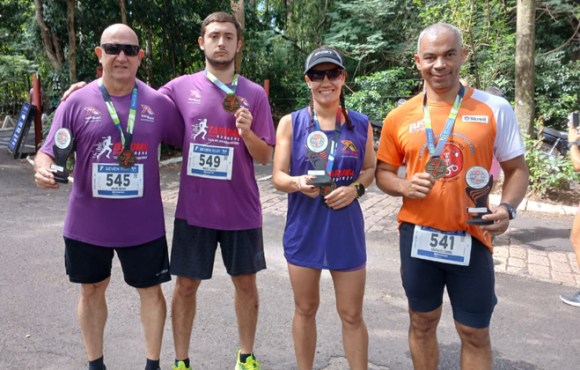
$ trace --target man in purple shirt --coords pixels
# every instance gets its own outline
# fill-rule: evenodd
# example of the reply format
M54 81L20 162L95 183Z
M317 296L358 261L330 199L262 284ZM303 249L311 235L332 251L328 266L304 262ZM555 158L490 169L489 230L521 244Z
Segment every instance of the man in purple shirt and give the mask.
M38 187L46 189L57 189L60 184L54 180L66 181L66 177L58 176L59 152L74 142L75 159L74 178L64 229L66 271L71 282L81 284L81 294L78 306L78 314L90 370L104 370L103 352L104 330L107 317L106 289L109 283L114 252L118 254L126 283L137 289L141 302L141 318L145 335L147 358L145 370L158 370L163 331L166 315L166 304L160 284L170 280L168 254L160 189L158 154L161 141L181 146L184 124L172 101L137 79L136 74L144 53L133 30L121 23L107 27L101 37L101 44L94 49L103 67L103 76L58 106L48 137L35 158L35 181Z
M159 90L174 101L186 124L183 146L183 160L171 255L171 274L177 275L172 304L172 322L176 359L173 370L190 370L189 347L196 307L196 294L202 280L211 279L218 242L227 272L231 276L235 289L235 303L240 343L235 370L261 369L253 353L258 313L258 295L255 274L266 267L263 248L261 204L252 161L266 164L271 160L275 141L275 132L268 99L262 87L235 73L235 58L242 45L241 38L242 29L235 17L228 13L218 12L209 15L202 23L199 44L205 55L205 70L194 74L181 76L171 81ZM195 362L204 362L200 353Z

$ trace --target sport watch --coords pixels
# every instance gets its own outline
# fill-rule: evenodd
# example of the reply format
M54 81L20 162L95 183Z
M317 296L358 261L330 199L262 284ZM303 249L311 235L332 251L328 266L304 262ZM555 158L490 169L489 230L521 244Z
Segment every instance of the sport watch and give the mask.
M568 148L571 148L572 146L576 146L580 147L580 138L579 140L570 142L568 144Z
M365 193L365 186L358 182L354 182L354 183L350 184L355 187L357 194L357 199L364 195Z
M500 203L499 206L503 206L508 212L509 218L509 220L513 220L515 218L517 213L515 208L508 203L503 202L505 203Z

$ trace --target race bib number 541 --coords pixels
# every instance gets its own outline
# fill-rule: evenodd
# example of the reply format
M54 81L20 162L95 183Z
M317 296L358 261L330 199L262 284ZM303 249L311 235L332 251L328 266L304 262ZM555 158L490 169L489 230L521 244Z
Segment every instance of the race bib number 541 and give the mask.
M412 257L439 262L444 263L468 266L470 262L471 248L472 244L471 235L463 231L446 232L431 228L415 225L411 255Z

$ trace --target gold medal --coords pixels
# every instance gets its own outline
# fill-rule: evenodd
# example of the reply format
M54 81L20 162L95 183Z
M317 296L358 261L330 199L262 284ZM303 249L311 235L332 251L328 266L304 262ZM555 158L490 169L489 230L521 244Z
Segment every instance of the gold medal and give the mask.
M223 106L224 110L233 114L234 113L240 108L241 104L239 97L232 93L226 95L223 101Z
M431 157L425 166L425 171L431 175L436 179L438 179L443 178L446 174L447 170L447 166L440 157Z
M129 168L133 166L135 164L136 160L135 154L130 150L128 149L124 149L117 157L119 165L125 168Z

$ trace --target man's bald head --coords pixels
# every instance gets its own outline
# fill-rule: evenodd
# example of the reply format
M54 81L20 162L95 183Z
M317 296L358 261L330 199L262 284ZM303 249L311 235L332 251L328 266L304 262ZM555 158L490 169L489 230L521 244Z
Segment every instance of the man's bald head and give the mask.
M450 24L444 23L436 23L429 26L422 31L419 36L417 44L417 53L420 53L421 41L426 35L431 36L436 36L442 33L447 32L453 32L457 41L457 48L458 50L462 49L462 35L458 28Z
M122 43L126 44L139 45L138 35L128 26L121 23L108 26L103 32L100 40L100 44L111 43Z

